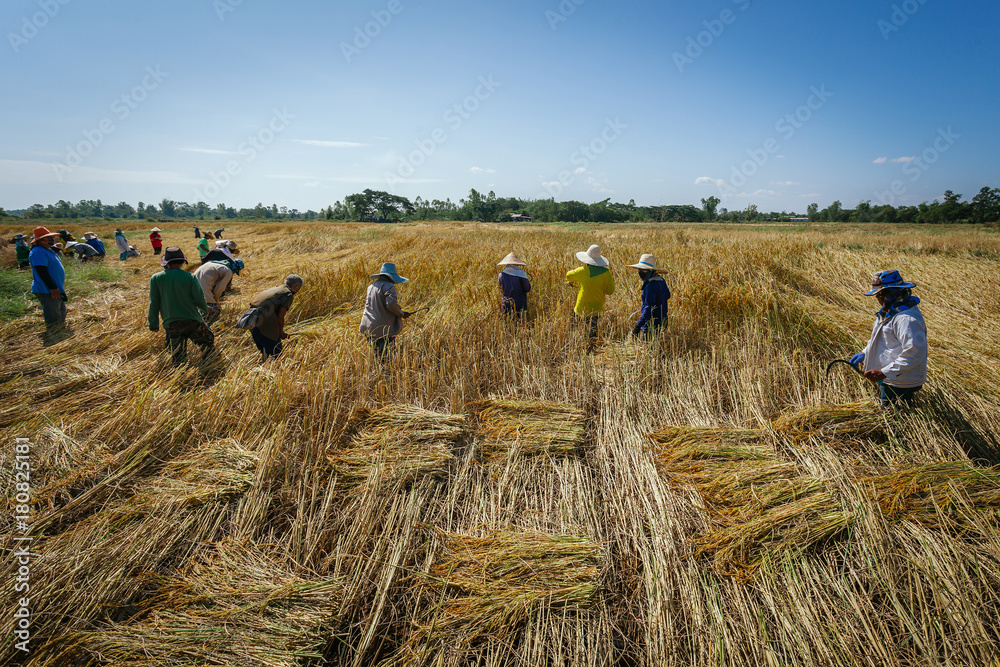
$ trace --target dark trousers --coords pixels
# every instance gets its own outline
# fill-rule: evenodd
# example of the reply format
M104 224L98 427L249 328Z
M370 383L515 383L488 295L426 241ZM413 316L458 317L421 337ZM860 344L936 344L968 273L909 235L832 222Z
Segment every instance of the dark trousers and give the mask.
M49 293L35 293L34 295L39 301L41 305L44 319L47 329L62 326L65 322L67 312L65 302L61 296L54 297Z
M599 331L599 315L591 315L587 316L579 316L577 320L579 326L584 327L587 338L587 348L588 352L592 352L596 348Z
M252 328L251 334L256 347L260 350L263 356L263 361L271 357L278 357L282 351L283 347L281 340L274 340L263 335L257 328Z
M163 246L155 246L153 247L154 255L158 255L161 253L162 247Z
M186 346L188 339L202 348L202 359L206 358L214 349L214 334L205 323L193 320L180 320L163 325L166 335L166 348L171 352L173 364L178 365L184 363L187 357Z
M914 402L916 392L920 391L921 387L905 388L899 388L888 385L883 382L879 382L880 398L883 406L897 405L904 404L907 406L912 406Z

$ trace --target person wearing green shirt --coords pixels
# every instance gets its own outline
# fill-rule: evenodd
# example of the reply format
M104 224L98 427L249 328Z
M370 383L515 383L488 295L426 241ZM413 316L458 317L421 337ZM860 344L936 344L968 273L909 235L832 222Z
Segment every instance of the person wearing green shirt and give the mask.
M587 327L588 339L588 351L593 351L597 340L599 319L604 310L606 296L613 294L615 290L613 276L609 268L610 262L601 255L601 248L597 245L591 245L587 251L576 253L576 258L585 265L566 273L566 281L580 285L574 312Z
M208 238L212 238L210 232L205 232L203 237L197 245L198 251L201 259L204 261L205 254L206 256L210 250Z
M179 365L187 361L186 344L189 339L201 347L203 361L214 351L214 335L204 321L204 315L208 314L209 310L202 288L197 278L183 269L186 259L180 248L172 247L166 249L160 263L165 269L151 277L150 283L148 321L150 331L158 331L161 318L166 335L166 349L171 352L173 364Z

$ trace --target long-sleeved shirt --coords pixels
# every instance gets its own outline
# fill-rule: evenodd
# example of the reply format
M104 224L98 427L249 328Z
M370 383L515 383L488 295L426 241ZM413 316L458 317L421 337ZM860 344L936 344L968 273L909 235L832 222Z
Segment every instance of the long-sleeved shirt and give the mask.
M117 233L115 237L115 242L119 253L126 253L129 249L129 245L127 240L125 236L121 233Z
M201 258L204 258L206 254L210 251L208 240L207 238L202 238L197 245L198 251Z
M88 239L85 242L96 250L97 250L99 255L105 255L106 253L105 247L103 243L100 239L96 238Z
M29 262L30 251L30 247L22 238L15 242L16 261L20 262Z
M502 308L503 312L508 312L512 310L517 313L527 310L527 294L531 289L531 284L528 278L509 272L506 269L498 275L498 281L502 291L503 297L503 304Z
M153 275L150 282L148 317L149 329L155 331L159 329L159 321L161 317L164 324L184 320L204 321L203 314L208 314L208 306L201 286L197 278L183 269L167 269Z
M221 264L210 262L200 266L192 273L200 284L204 293L207 303L212 304L217 304L225 290L231 281L233 274L229 268Z
M398 308L398 298L395 284L390 280L382 278L375 281L367 288L365 308L359 328L359 332L373 338L383 338L397 335L402 330L402 318L391 311L390 307Z
M601 314L604 309L606 296L614 293L615 287L612 272L608 268L585 265L566 273L567 281L578 283L580 287L574 311L577 316L591 316Z
M666 327L668 320L668 301L671 295L670 291L663 277L659 275L655 275L644 283L641 291L642 297L642 307L639 319L635 326L644 332L650 327Z
M157 248L162 247L162 238L159 232L152 232L149 236L152 248Z
M48 294L54 289L64 292L65 269L57 253L41 246L35 246L30 250L29 259L32 268L33 278L30 291L35 294Z
M885 384L899 388L908 388L919 387L926 383L928 351L925 322L918 307L915 305L895 313L888 317L878 317L873 328L872 336L864 351L865 355L865 371L877 369L886 375Z
M260 308L262 317L256 328L262 335L272 340L280 340L282 332L282 323L279 318L279 311L283 308L287 310L291 306L294 294L290 288L285 285L281 285L261 292L254 296L250 303L251 307Z

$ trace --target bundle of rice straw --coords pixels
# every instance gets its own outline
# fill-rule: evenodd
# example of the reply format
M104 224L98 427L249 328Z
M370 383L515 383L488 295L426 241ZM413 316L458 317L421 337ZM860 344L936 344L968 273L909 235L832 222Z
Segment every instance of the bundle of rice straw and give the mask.
M110 663L121 666L216 664L248 666L297 667L304 658L322 659L322 650L328 639L322 628L329 623L339 601L340 583L333 580L309 580L292 572L288 559L266 555L256 544L238 545L226 540L211 550L191 558L175 575L150 577L151 594L129 621L102 627L98 631L78 632L61 638L46 647L56 664L102 665Z
M509 454L531 455L550 454L570 455L578 452L583 447L586 428L583 411L572 405L558 403L507 399L491 397L485 400L469 404L466 408L476 415L479 432L485 437L481 447L484 455L490 459L501 458Z
M931 528L950 528L967 523L983 520L997 525L1000 506L1000 471L973 466L965 462L942 462L903 467L886 474L859 478L856 483L863 493L872 496L886 518L894 520L913 520Z
M847 444L874 443L882 443L887 440L888 425L884 416L868 400L854 403L822 405L807 407L788 413L781 414L772 424L775 431L788 437L797 442L815 437Z
M398 663L407 665L424 664L437 653L444 651L466 652L483 643L517 645L516 635L524 629L530 617L541 609L561 608L560 615L583 609L593 603L605 555L601 546L583 537L509 530L490 532L483 536L439 532L441 546L428 574L414 576L414 593L429 605L413 619L416 626L400 653L406 657Z
M350 441L327 456L340 485L345 490L352 490L364 484L373 484L380 487L405 486L424 477L442 478L447 474L456 446L468 434L464 416L437 413L406 405L390 405L379 409L355 408L349 417L348 430L354 433Z

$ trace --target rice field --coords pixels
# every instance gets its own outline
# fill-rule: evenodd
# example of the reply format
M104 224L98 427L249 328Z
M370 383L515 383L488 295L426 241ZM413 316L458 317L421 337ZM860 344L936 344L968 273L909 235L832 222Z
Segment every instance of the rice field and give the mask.
M7 501L0 536L6 555L17 548L14 438L31 440L30 593L16 592L17 559L0 561L0 664L48 665L445 666L557 665L894 666L1000 665L1000 276L1000 232L992 228L849 227L764 228L699 225L512 226L450 223L382 225L246 223L226 227L247 265L214 326L220 358L173 368L159 334L146 327L146 292L159 261L149 252L125 264L114 282L98 281L68 302L71 338L43 348L39 310L0 323L0 485ZM842 366L825 375L826 363L861 350L871 330L875 300L860 295L873 272L890 267L917 283L930 343L929 379L916 409L902 414L877 408L874 388ZM386 260L411 280L398 288L403 309L429 308L409 319L385 368L357 331L369 276ZM232 326L255 292L278 284L290 272L305 278L289 314L291 337L281 358L261 364L248 334ZM611 260L616 283L593 355L571 315L575 294L562 278L592 242ZM672 291L669 332L648 343L629 338L640 284L629 263L654 252ZM534 277L527 323L501 319L495 264L513 249ZM189 226L160 223L166 244L197 258ZM30 653L16 649L14 609L30 597Z

